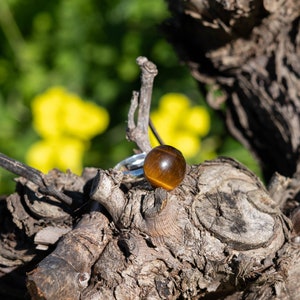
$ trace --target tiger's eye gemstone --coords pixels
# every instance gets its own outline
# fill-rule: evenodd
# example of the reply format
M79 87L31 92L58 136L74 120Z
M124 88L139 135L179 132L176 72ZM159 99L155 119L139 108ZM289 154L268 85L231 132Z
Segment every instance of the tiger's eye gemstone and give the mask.
M181 152L175 148L171 146L166 145L162 145L152 149L147 155L144 162L144 174L147 180L155 187L161 187L167 190L172 190L180 184L184 178L186 170L186 162Z

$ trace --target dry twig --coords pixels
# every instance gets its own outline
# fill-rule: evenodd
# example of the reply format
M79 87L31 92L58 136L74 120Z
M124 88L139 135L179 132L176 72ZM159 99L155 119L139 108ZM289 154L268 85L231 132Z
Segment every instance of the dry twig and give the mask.
M40 192L46 195L53 196L60 200L68 205L72 205L72 198L59 191L53 186L48 184L44 174L40 171L25 164L7 156L1 153L0 154L0 166L13 173L17 175L21 176L34 183L38 186Z
M153 84L154 78L158 72L155 64L151 62L145 57L138 57L137 62L141 69L141 86L140 93L134 91L132 96L130 110L129 108L128 118L127 139L135 142L141 151L146 153L150 151L151 147L148 134L149 118L152 95ZM137 107L139 107L137 119L137 124L135 124L134 117Z

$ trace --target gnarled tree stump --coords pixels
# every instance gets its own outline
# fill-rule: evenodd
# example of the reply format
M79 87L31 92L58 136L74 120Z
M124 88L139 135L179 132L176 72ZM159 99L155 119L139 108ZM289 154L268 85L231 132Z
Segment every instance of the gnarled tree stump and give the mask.
M272 177L267 190L256 176L239 163L231 159L223 158L188 167L183 182L172 191L152 187L144 178L132 178L121 170L114 169L106 170L86 169L81 177L54 171L47 175L3 157L3 165L22 177L18 179L16 193L0 201L1 225L0 253L1 265L1 294L7 297L22 298L22 286L15 292L9 280L30 271L27 275L28 298L37 299L279 299L297 299L299 293L300 264L299 163L299 26L299 1L168 1L174 17L163 26L180 56L188 65L199 82L212 85L207 97L211 106L221 111L232 134L249 147L260 161L266 180ZM128 138L135 141L141 151L150 152L147 131L153 79L157 73L156 66L144 58L138 58L142 73L142 85L140 93L134 92L128 122ZM223 98L212 98L214 87L224 91ZM139 106L138 121L134 122L135 109Z

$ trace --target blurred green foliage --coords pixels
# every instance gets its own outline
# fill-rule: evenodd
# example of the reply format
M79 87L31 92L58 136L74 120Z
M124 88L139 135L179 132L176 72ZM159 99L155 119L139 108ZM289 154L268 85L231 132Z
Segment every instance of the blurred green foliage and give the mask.
M23 162L25 155L31 144L39 138L33 129L30 104L34 97L52 86L62 86L86 99L104 107L109 111L111 120L109 128L105 133L94 138L90 150L85 156L84 165L105 168L111 167L125 157L131 155L134 145L125 140L126 119L132 91L140 88L139 71L135 61L139 55L146 56L157 64L159 73L155 81L153 97L153 108L157 107L158 100L164 93L177 92L185 94L197 104L203 104L203 99L198 91L196 82L191 77L187 68L180 64L175 53L159 31L159 24L169 16L168 10L163 0L101 0L55 0L49 1L27 0L0 0L0 151ZM217 117L213 116L212 129L207 143L215 143L217 148L223 146L223 140L227 141L224 153L232 153L244 163L253 164L250 155L235 142L228 138L221 122ZM12 192L14 185L11 179L14 175L0 169L0 194Z

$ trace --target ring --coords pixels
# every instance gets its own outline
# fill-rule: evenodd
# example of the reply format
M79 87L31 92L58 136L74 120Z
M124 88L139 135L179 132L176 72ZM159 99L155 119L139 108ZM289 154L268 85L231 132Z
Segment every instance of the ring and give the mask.
M146 153L139 153L141 154L136 154L125 159L118 163L114 168L123 172L123 174L128 175L131 177L140 177L144 175L143 167L145 158L146 157Z

